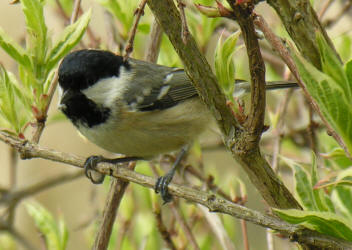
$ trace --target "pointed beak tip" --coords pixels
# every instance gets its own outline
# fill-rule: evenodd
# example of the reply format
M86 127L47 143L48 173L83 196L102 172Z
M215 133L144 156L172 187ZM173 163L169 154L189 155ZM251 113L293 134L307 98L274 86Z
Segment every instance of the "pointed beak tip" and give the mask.
M64 104L60 103L58 107L58 109L61 111L63 111L68 107Z

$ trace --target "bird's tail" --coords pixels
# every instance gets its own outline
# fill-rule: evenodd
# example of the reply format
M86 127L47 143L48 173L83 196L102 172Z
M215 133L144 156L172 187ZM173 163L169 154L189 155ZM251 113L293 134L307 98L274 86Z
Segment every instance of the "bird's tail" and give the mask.
M270 82L266 82L266 90L272 90L290 88L295 88L299 87L297 83L293 81L268 81ZM242 96L246 93L249 93L250 91L250 84L248 81L242 80L235 80L235 86L234 97L237 98L241 97Z

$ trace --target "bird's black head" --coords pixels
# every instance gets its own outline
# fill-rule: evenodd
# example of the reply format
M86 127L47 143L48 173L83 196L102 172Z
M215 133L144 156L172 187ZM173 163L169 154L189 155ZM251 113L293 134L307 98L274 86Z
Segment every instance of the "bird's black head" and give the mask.
M82 91L93 85L102 79L112 77L118 77L120 73L120 67L123 65L126 69L130 68L129 64L123 61L123 58L107 51L97 50L80 50L71 53L64 58L59 68L58 74L59 78L59 84L63 91L61 98L59 107L64 114L77 126L81 124L90 127L104 123L110 117L110 107L104 107L102 104L96 103L92 100L86 97Z
M118 77L120 70L119 70L121 65L122 65L129 70L129 66L128 62L124 62L123 58L108 51L98 50L78 50L67 55L63 60L59 68L58 77L59 75L59 83L63 90L72 90L77 91L85 89L93 85L101 79L115 76Z

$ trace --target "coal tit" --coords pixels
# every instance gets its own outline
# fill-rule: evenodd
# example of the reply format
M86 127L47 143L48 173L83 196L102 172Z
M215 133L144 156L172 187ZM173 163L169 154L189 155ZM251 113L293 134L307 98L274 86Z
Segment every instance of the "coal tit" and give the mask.
M211 123L212 117L206 106L202 103L185 71L181 69L168 67L130 58L126 61L120 56L107 51L99 50L80 50L71 53L65 57L59 67L59 85L61 94L59 108L84 136L89 140L105 150L115 153L123 154L130 157L129 159L149 159L157 155L177 150L195 140L205 129ZM246 82L237 83L235 96L249 91L250 85ZM267 85L269 89L298 86L293 83ZM94 161L102 159L94 158Z

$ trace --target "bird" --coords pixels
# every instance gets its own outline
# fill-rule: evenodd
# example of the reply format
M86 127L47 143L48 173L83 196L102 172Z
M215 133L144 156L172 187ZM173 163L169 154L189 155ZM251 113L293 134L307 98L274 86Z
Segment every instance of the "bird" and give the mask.
M211 113L199 97L197 91L183 69L164 66L140 60L130 58L126 60L121 56L105 50L84 49L69 53L62 61L58 70L59 94L59 108L84 137L98 146L110 152L126 155L125 158L110 159L100 156L89 156L84 164L86 176L91 179L93 183L101 183L104 178L104 174L94 179L92 174L95 166L100 162L118 163L136 160L147 160L162 154L182 149L170 172L158 179L155 189L160 192L165 203L172 199L166 187L171 181L177 165L186 152L186 147L199 137L211 123L212 117ZM245 81L237 81L234 96L238 96L250 91L250 84ZM266 85L267 90L272 89L297 87L297 83L291 82L273 82Z

